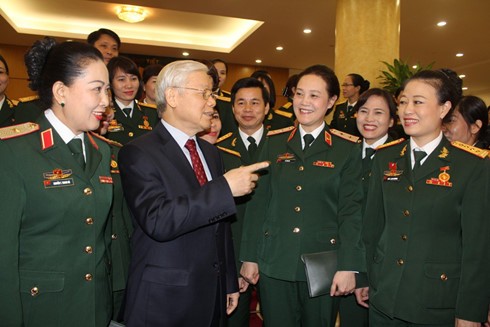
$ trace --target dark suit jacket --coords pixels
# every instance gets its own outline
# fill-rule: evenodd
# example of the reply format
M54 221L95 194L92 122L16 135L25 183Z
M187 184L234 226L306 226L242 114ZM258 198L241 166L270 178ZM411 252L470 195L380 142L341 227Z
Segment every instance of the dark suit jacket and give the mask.
M226 294L237 292L238 288L230 226L225 219L236 212L234 200L223 174L223 165L217 149L207 142L198 140L213 179L201 187L190 164L176 142L164 126L160 122L153 130L123 147L119 154L119 163L125 196L133 216L135 228L132 238L132 256L127 291L127 303L124 317L128 326L209 326L214 311L217 294L220 298L224 312Z
M419 324L449 324L454 322L455 317L472 321L486 321L488 308L489 254L489 221L488 210L490 161L486 158L480 158L457 148L444 138L418 170L412 172L410 160L410 143L407 141L378 150L374 159L363 228L363 238L366 245L370 295L369 303L388 316ZM451 184L440 185L448 177ZM399 176L389 176L392 170Z

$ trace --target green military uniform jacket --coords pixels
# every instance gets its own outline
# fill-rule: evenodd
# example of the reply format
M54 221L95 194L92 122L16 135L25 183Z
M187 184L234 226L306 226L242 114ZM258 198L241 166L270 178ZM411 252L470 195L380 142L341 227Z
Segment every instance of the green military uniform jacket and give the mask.
M126 117L115 101L114 101L114 119L110 122L107 137L108 138L124 145L133 139L146 133L152 130L159 120L156 110L147 106L141 106L135 101L131 117Z
M268 137L261 152L259 161L267 160L272 163L258 182L259 187L246 209L240 253L240 261L258 262L260 272L270 277L291 281L306 281L304 267L300 258L300 254L332 250L338 250L338 270L359 271L363 265L362 251L360 242L361 230L361 205L362 197L360 148L356 142L358 138L331 130L326 125L324 130L311 145L307 152L303 153L298 129Z
M0 127L11 126L14 122L14 113L15 103L11 100L6 97L5 97L1 108L0 109Z
M489 256L489 227L490 221L488 211L490 161L484 158L484 151L464 145L454 146L444 138L418 170L411 172L410 142L406 141L378 150L374 159L365 215L363 237L366 247L370 294L369 303L388 316L419 324L452 324L455 317L472 321L483 321L487 319L490 271ZM475 150L480 151L480 157Z
M42 104L39 99L40 98L37 95L33 96L25 97L19 99L14 111L14 118L15 124L18 124L28 122L35 122L43 112L46 108Z
M221 153L224 162L224 166L226 171L243 166L249 165L256 162L260 152L265 142L267 132L264 128L264 134L253 157L250 156L240 136L238 131L228 133L228 134L217 140L216 144ZM232 218L232 222L231 226L234 243L234 247L235 253L239 253L241 241L241 237L243 228L243 221L247 202L249 202L253 194L247 195L235 198L235 202L237 207L237 213ZM239 271L241 266L241 261L238 260L238 256L236 256L237 262L237 271Z
M360 132L358 131L356 119L358 113L352 109L348 112L348 102L346 101L335 106L333 117L331 122L330 127L356 136L361 136Z
M219 94L216 100L215 110L216 108L219 113L222 126L221 130L220 135L224 135L234 131L239 127L235 119L233 112L231 100L231 94L226 91L220 90Z
M0 222L0 261L2 265L0 276L0 325L20 327L64 327L68 326L91 327L107 327L112 312L109 257L110 229L108 217L112 199L112 181L109 168L110 154L107 145L89 135L85 134L86 166L85 171L73 157L68 147L43 115L38 119L38 124L28 123L11 128L7 127L0 130L0 182L0 206L2 212Z

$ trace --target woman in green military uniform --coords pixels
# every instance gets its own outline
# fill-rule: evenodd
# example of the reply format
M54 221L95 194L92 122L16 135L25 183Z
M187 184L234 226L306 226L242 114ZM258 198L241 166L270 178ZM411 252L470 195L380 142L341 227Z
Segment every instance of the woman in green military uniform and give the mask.
M281 132L271 132L265 142L259 160L267 160L272 163L260 180L260 185L246 208L240 256L242 263L241 274L248 282L256 283L260 276L259 286L265 325L286 327L307 326L334 326L339 302L338 296L353 292L355 285L355 272L363 268L362 251L360 246L362 189L361 180L361 157L358 138L327 127L324 121L325 112L334 105L340 92L339 83L333 71L321 64L306 69L300 75L293 101L294 109L299 124L298 128L289 128ZM338 265L329 294L309 298L304 267L300 258L302 254L314 253L336 249L338 258Z
M142 90L141 79L137 65L129 58L122 56L118 56L110 60L107 66L111 85L111 89L113 97L114 118L110 123L107 138L108 138L124 145L131 140L152 130L159 120L155 109L147 106L141 106L135 101L139 96Z
M14 118L14 104L11 100L7 98L6 94L6 90L9 83L9 69L6 61L2 55L0 55L0 127L8 126L13 124Z
M400 99L399 114L405 132L411 138L404 142L393 142L378 150L373 164L363 227L363 239L365 244L369 288L355 290L358 301L363 304L369 299L369 317L371 326L480 326L480 322L486 321L488 308L488 283L490 274L489 255L490 240L488 234L490 223L488 212L490 162L486 157L489 152L458 142L449 142L441 132L443 118L449 114L459 99L457 88L447 75L439 71L421 71L405 82Z
M31 87L39 93L40 99L47 109L36 122L7 127L0 130L0 182L0 205L2 212L0 223L0 262L2 262L0 306L0 322L2 326L46 327L69 326L92 327L106 327L109 323L112 311L111 305L110 266L108 247L110 240L110 228L108 216L112 198L112 181L110 173L110 153L107 145L86 132L97 128L109 101L107 93L109 86L108 73L100 52L89 45L76 42L55 43L54 39L46 38L36 42L26 55L26 61Z

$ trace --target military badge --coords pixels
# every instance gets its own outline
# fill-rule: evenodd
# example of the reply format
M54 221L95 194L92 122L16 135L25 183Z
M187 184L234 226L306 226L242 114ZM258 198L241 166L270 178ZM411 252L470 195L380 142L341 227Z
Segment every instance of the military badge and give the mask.
M441 173L439 174L438 178L433 178L426 180L426 184L440 186L448 187L452 187L452 182L449 182L450 178L450 176L447 172L450 168L449 166L445 166L440 168Z
M231 144L234 148L236 146L237 138L234 138L231 143Z
M332 144L332 138L330 133L326 131L325 132L325 141L330 147Z
M113 184L113 180L111 176L99 176L99 182L102 184Z
M55 169L52 171L43 173L43 177L44 179L43 183L45 188L52 188L70 186L74 186L75 184L73 178L69 178L72 174L72 169Z
M441 158L446 158L448 156L449 152L446 147L443 147L441 150L441 151L438 157Z
M389 170L385 171L384 172L384 181L391 181L398 182L399 180L399 176L403 174L403 172L402 170L398 170L396 162L389 162L388 166Z
M335 166L332 162L322 161L317 161L313 162L313 164L314 166L330 168L334 168Z
M294 154L290 153L286 153L278 155L277 160L276 162L279 163L284 162L288 163L293 162L296 160Z
M143 116L143 125L138 125L138 128L141 129L148 130L152 130L152 128L149 123L148 118L148 116Z
M109 122L108 131L109 132L117 132L124 131L124 126L123 128L122 124L118 123L116 119L114 119Z
M338 118L341 119L345 119L346 117L345 118L345 113L342 111L340 111L339 116Z

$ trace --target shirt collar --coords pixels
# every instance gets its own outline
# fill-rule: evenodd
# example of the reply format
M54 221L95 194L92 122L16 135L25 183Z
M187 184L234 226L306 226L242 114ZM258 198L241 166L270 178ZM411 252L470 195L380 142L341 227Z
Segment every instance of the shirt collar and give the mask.
M248 142L248 137L250 136L254 138L256 142L257 146L259 144L264 132L264 126L262 125L256 132L251 135L249 135L245 133L239 128L238 129L239 135L247 149L250 144L249 140Z
M74 134L69 127L68 127L63 123L58 118L51 109L48 109L44 111L44 115L55 130L60 136L65 143L67 143L73 139L73 138L77 138L81 139L83 144L83 137L84 133L77 135Z
M195 135L191 137L182 131L175 127L171 125L163 119L161 119L162 124L163 124L173 138L177 143L181 149L184 149L186 142L190 139L196 140L196 144L197 143Z

